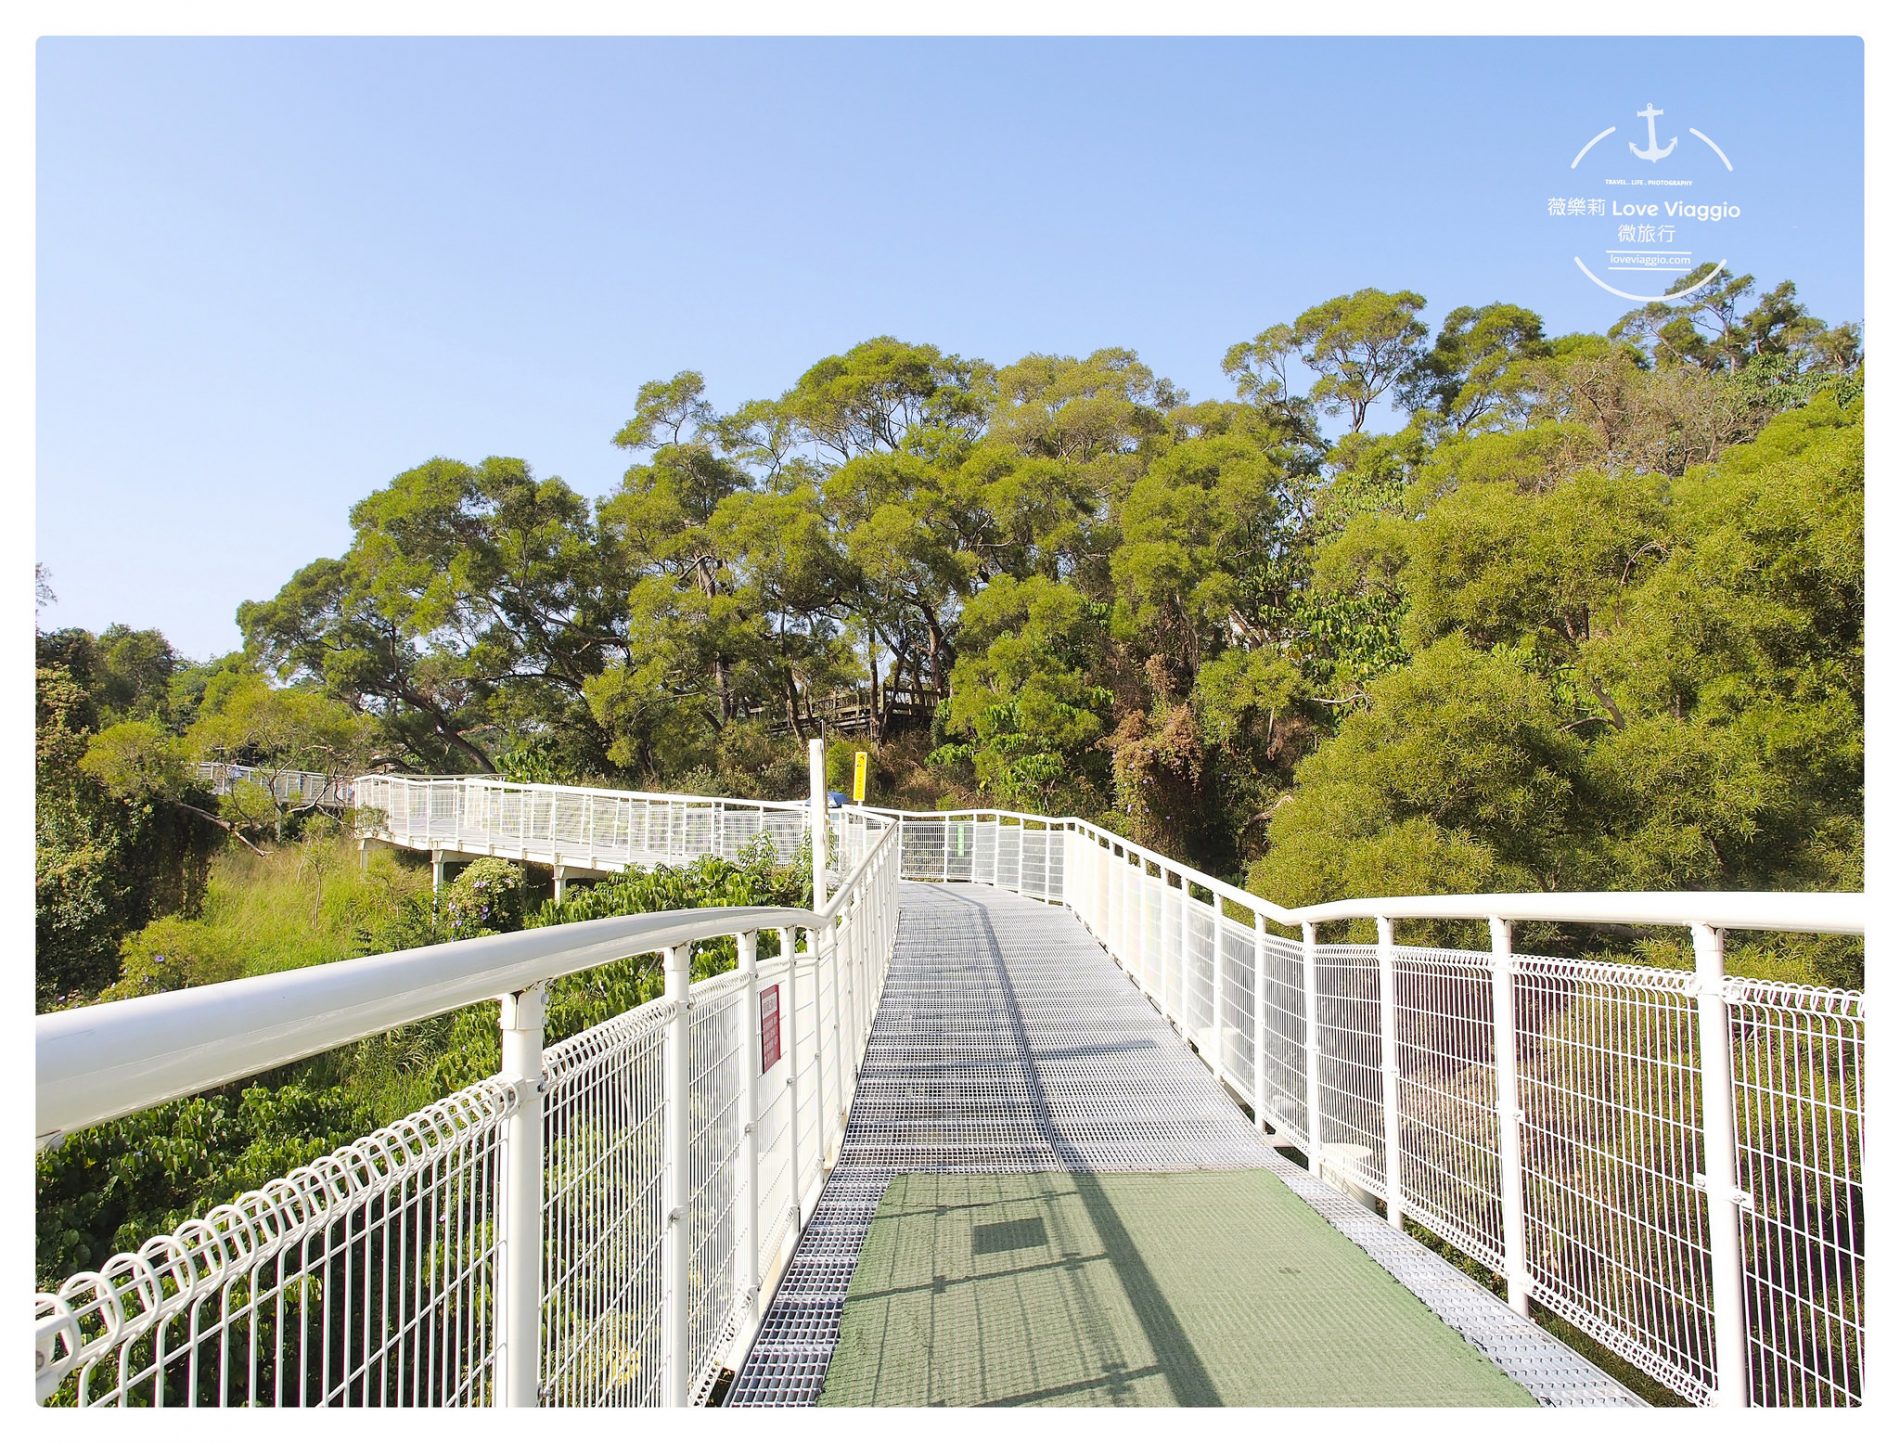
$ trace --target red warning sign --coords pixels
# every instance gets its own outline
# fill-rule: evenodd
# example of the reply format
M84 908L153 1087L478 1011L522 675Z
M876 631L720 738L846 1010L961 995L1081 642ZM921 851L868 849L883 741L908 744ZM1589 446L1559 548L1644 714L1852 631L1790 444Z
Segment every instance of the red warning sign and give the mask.
M767 1072L781 1059L781 1045L779 987L775 984L761 989L759 998L761 1075Z

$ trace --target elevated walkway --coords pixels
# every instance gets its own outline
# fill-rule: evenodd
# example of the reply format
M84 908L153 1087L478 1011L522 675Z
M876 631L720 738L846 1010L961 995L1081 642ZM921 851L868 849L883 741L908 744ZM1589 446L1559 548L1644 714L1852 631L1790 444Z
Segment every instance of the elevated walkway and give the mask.
M903 883L896 947L836 1163L727 1404L742 1407L838 1403L982 1403L1635 1404L1634 1397L1441 1259L1284 1159L1070 912L984 885Z

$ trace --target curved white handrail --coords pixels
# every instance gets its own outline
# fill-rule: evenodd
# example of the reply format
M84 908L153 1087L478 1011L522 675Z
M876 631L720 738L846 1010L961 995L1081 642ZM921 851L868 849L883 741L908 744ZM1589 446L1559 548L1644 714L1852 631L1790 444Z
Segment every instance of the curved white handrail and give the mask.
M1544 921L1614 925L1707 926L1728 929L1864 935L1866 923L1865 893L1831 892L1634 891L1461 894L1342 899L1295 908L1282 906L1076 816L1052 817L994 809L925 812L866 807L867 812L904 821L1010 820L1054 831L1070 831L1154 865L1160 871L1284 926L1371 919Z
M65 1133L300 1060L353 1041L617 960L737 932L822 925L820 915L802 908L702 908L604 919L433 945L52 1013L36 1019L36 1133L43 1147Z
M823 909L752 907L701 908L588 921L452 942L45 1014L36 1020L36 1135L42 1148L72 1131L303 1059L338 1046L613 961L717 937L776 929L826 927L836 922L883 849L896 844L896 826L878 836Z

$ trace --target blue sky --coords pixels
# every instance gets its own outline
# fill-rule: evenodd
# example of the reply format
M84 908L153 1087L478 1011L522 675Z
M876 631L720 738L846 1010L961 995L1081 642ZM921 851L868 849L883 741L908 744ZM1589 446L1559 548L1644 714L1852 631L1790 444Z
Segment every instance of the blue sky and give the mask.
M1333 294L1369 285L1422 291L1433 323L1454 305L1506 299L1538 309L1553 332L1605 328L1627 307L1580 276L1544 200L1570 186L1569 158L1604 125L1638 138L1645 103L1718 139L1735 164L1732 263L1767 282L1793 277L1810 307L1832 322L1862 316L1863 51L1859 40L1408 40L1155 41L43 40L39 48L37 549L61 598L42 625L156 625L193 656L235 647L237 603L273 594L299 565L347 546L349 505L427 456L518 455L594 497L612 490L628 459L609 444L641 381L695 367L723 406L785 390L812 361L883 332L1004 363L1027 353L1127 345L1198 398L1231 394L1218 366L1226 346Z

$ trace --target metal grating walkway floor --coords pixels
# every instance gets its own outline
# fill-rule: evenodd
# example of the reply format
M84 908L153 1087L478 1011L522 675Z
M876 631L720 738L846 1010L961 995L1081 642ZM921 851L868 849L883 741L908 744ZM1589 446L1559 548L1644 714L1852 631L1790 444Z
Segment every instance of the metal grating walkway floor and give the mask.
M726 1397L726 1406L802 1406L814 1403L825 1381L853 1273L879 1203L894 1177L918 1173L1110 1173L1261 1169L1273 1174L1509 1375L1545 1404L1632 1405L1635 1397L1435 1254L1315 1180L1268 1145L1201 1062L1068 911L981 885L903 885L897 945L837 1160L744 1367Z

